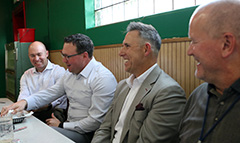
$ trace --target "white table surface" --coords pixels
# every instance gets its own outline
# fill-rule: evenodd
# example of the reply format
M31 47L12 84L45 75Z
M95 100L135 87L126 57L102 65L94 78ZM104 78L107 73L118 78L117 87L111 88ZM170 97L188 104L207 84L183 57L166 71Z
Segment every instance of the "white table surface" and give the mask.
M18 139L22 142L20 143L74 143L74 142L61 134L50 127L33 116L31 116L29 117L24 119L24 120L22 123L14 124L15 125L15 129L18 129L23 127L27 127L28 128L18 131L14 132L14 139ZM1 112L2 107L8 105L13 104L11 103L13 102L6 98L0 98L0 110Z

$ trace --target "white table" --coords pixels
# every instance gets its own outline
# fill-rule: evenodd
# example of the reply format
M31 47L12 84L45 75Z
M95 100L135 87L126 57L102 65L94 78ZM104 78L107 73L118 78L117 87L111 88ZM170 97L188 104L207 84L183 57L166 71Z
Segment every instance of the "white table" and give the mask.
M18 131L14 132L14 139L18 139L22 142L20 143L74 143L74 142L61 134L50 127L33 116L31 116L29 117L24 119L24 120L22 123L14 124L15 125L15 129L18 129L23 127L27 127L28 128ZM3 106L6 106L12 104L12 103L13 102L6 98L0 98L0 112Z

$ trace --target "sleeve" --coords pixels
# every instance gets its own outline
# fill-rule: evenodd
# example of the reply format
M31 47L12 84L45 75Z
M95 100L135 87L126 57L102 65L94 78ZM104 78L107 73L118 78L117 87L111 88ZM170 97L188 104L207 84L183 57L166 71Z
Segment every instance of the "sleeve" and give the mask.
M65 95L63 96L62 96L56 100L51 103L52 104L52 108L53 107L64 109L67 109L67 96Z
M26 77L27 79L26 75L27 76L25 72L21 77L20 82L20 91L17 101L21 100L22 99L26 98L30 96L30 92L27 84L27 80Z
M40 91L36 93L32 94L34 96L30 96L24 100L28 101L27 102L27 110L34 110L39 108L45 105L50 103L60 97L64 95L65 94L64 83L64 76L61 80L54 85L49 88Z
M107 143L111 142L111 137L112 123L113 123L112 119L113 115L112 116L113 112L113 107L115 107L115 105L118 100L118 95L119 91L123 88L119 85L123 85L121 84L122 80L117 86L114 97L113 101L107 112L105 118L104 116L104 120L99 129L96 131L92 140L92 143Z
M88 110L88 116L85 118L79 121L73 122L64 122L63 126L65 129L69 129L76 130L81 133L90 132L94 131L99 128L99 127L102 122L105 115L107 111L108 110L113 98L117 83L115 78L111 73L110 77L105 74L101 76L92 81L91 85L92 91L92 96L91 100L92 104L90 108Z
M110 142L111 138L111 128L112 118L113 104L112 104L109 109L105 117L103 122L100 127L95 133L91 143L101 143ZM114 100L113 102L115 102Z
M58 65L56 65L56 67L53 72L55 73L54 76L54 77L56 80L56 82L60 80L62 77L63 76L65 75L66 71L63 67L61 67Z
M66 70L64 68L57 65L55 65L55 69L53 71L53 76L55 80L56 83L63 77L66 72ZM59 108L66 109L67 107L67 99L66 95L65 95L61 97L51 103L52 105L52 107L56 107L57 106Z

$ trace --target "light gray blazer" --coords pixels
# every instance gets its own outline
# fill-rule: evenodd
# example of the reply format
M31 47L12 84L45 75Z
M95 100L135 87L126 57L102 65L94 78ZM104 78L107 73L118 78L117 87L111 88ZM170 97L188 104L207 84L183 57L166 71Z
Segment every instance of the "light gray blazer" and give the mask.
M122 143L178 143L178 129L179 123L182 117L183 110L186 102L185 94L183 90L178 83L157 66L153 70L144 81L137 94L127 114L123 129L122 135L120 141ZM109 110L106 115L104 120L100 127L96 132L92 141L92 143L109 143L113 140L115 132L114 128L118 120L123 104L128 93L130 89L125 80L119 82L116 90L113 102ZM135 107L141 103L143 106Z

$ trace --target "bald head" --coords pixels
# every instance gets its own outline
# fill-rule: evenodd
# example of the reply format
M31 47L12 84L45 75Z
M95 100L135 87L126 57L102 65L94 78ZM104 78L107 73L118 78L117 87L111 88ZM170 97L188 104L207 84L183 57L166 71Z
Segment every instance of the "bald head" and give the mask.
M193 14L190 20L189 29L189 38L191 39L191 43L188 50L188 55L193 57L198 63L196 68L195 75L198 78L215 85L218 92L221 93L238 79L240 78L240 67L235 65L239 65L240 61L240 10L240 1L232 0L218 0L198 7Z
M46 48L44 44L42 42L38 41L35 41L29 45L29 48L39 47L40 49L40 47L46 50Z
M209 36L218 38L221 34L228 32L233 33L236 37L240 38L240 1L238 0L217 0L198 7L194 12L190 20L190 25L195 19L199 19L204 22L202 28L204 30L209 34Z
M42 42L36 41L32 43L31 43L28 50L29 58L32 64L36 69L38 72L42 72L46 67L48 63L48 58L47 60L48 55L48 51L47 51L45 46Z

